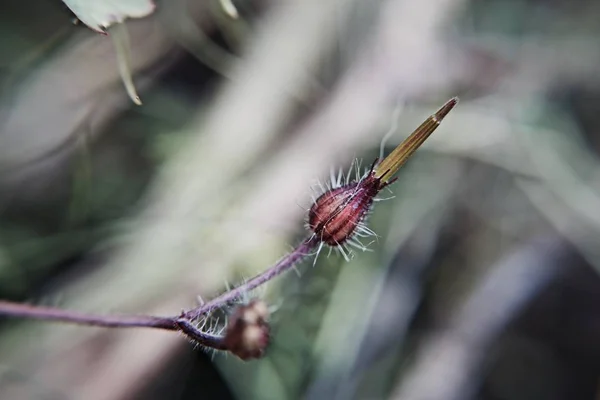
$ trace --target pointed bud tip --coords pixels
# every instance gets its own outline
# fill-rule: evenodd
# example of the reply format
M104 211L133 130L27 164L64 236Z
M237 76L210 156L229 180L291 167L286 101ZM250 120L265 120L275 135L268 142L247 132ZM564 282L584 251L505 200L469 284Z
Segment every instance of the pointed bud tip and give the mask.
M459 101L459 97L453 97L444 104L434 115L435 119L439 122L457 105Z

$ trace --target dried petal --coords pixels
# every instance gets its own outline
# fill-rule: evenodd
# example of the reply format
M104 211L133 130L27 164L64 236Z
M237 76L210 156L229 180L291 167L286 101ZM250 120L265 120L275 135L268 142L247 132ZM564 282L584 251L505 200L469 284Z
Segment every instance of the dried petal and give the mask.
M232 353L244 360L262 357L270 341L270 329L267 320L269 314L267 304L260 300L253 300L248 304L237 307L229 318L226 334L224 340L225 347Z

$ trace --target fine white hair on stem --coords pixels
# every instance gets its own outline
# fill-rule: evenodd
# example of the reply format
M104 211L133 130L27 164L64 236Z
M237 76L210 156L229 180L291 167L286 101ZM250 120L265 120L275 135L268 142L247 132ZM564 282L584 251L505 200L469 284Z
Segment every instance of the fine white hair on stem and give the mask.
M320 243L317 249L315 256L313 260L313 268L316 264L316 262L321 251L324 245L324 242L320 242Z

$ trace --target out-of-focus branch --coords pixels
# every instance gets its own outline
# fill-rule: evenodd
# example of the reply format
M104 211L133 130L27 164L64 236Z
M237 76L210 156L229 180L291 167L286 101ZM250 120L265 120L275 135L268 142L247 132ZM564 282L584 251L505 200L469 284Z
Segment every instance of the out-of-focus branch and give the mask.
M507 110L500 99L496 97L480 103L463 103L444 125L454 133L450 135L434 135L422 146L426 150L468 158L493 165L512 173L515 177L517 184L552 225L577 247L591 264L600 269L597 254L599 244L596 238L600 232L600 219L595 211L600 207L600 190L597 186L600 181L600 162L579 137L573 124L563 124L564 131L534 126L529 123L530 116L523 112ZM407 114L399 129L417 120L418 109ZM391 143L399 139L393 136ZM588 178L581 176L583 170Z
M465 302L450 318L448 327L432 334L423 343L417 353L414 363L408 370L394 391L393 398L400 400L460 400L469 399L480 384L479 368L491 341L499 335L509 322L550 282L564 269L563 263L570 251L560 239L546 238L542 240L535 240L528 244L516 249L490 268L488 273L482 277Z
M18 87L19 91L12 99L5 98L0 109L2 132L0 136L0 172L20 170L27 168L27 173L39 175L54 170L46 165L34 169L30 164L66 144L83 131L100 132L107 122L125 107L129 101L120 84L120 78L114 49L110 38L85 30L79 32L50 60L42 64ZM134 21L128 25L132 46L132 73L136 74L153 65L167 65L177 57L166 57L173 50L173 41L168 38L156 19L150 18ZM147 79L140 81L140 86L145 87L149 83ZM136 46L143 41L147 46Z

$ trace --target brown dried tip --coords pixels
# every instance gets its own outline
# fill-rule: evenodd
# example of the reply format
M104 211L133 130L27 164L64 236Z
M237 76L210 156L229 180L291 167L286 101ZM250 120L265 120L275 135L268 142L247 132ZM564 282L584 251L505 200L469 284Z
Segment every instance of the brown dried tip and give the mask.
M418 127L383 160L377 166L374 171L375 176L383 182L389 182L393 176L408 159L425 141L437 128L443 119L458 103L458 97L454 97L449 100L435 113L429 117Z
M236 308L229 318L227 329L224 340L225 348L243 360L258 358L262 357L269 343L270 337L270 328L267 322L269 315L268 307L264 301L258 300L254 300L246 305L242 305Z
M435 119L437 119L438 123L441 122L444 117L457 105L459 101L459 97L453 97L444 104L434 115Z

